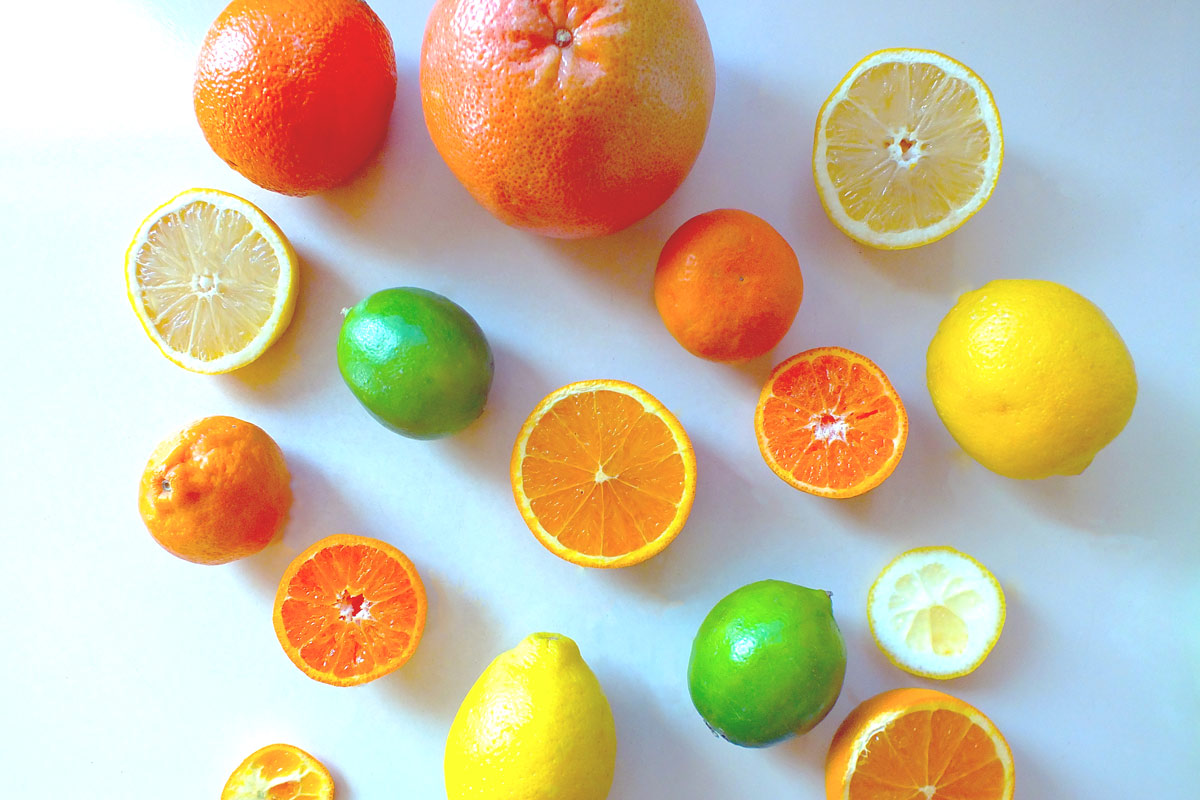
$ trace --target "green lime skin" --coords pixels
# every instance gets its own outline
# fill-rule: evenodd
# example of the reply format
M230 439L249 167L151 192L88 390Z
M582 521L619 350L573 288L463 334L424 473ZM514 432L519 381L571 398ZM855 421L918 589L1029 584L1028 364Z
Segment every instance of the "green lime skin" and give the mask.
M833 617L830 594L779 580L766 580L745 585L717 603L701 624L693 643L688 670L688 686L694 706L710 728L728 741L744 747L762 747L810 730L828 714L840 694L846 667L846 645Z
M357 399L383 425L405 436L417 439L434 439L460 431L480 416L485 406L494 371L493 354L479 325L464 309L442 295L419 288L405 287L381 290L365 298L346 313L338 340L337 357L340 373Z

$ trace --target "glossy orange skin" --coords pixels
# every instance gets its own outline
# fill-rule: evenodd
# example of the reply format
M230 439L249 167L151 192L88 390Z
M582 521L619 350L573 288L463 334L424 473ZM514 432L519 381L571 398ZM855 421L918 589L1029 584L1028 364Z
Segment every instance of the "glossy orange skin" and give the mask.
M222 564L259 552L284 528L292 500L289 474L281 449L260 427L232 417L218 416L201 419L159 444L148 461L139 486L139 513L155 540L168 551L185 560L203 564Z
M394 49L387 29L368 5L360 0L233 0L216 19L202 44L192 96L198 121L211 148L232 167L260 187L291 195L306 195L348 182L377 150L385 137L394 100L397 80Z
M684 348L698 357L725 362L746 360L765 354L780 342L792 324L803 298L803 280L797 257L785 239L764 220L748 212L732 209L720 209L696 216L683 224L667 241L659 257L654 282L655 303L667 329Z
M662 204L685 179L702 147L711 114L715 82L713 55L704 22L694 0L438 0L429 16L421 54L420 79L423 111L432 140L453 173L486 209L507 224L552 237L577 238L613 233L641 219Z

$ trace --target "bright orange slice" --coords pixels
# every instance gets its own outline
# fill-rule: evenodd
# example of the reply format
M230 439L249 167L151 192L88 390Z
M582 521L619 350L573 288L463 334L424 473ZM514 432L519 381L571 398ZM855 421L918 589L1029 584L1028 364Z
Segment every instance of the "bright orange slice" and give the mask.
M681 424L657 399L635 385L613 380L592 380L570 384L546 396L527 418L516 441L509 471L516 503L530 530L545 547L563 559L583 566L607 568L634 565L660 552L676 537L687 519L695 494L696 468L693 448Z
M952 696L929 689L912 688L887 691L864 702L854 709L835 733L826 761L826 800L1011 800L1014 793L1014 769L1010 747L994 724L976 708Z
M330 800L334 797L334 782L328 770L315 758L303 750L288 744L271 744L248 756L231 775L222 791L221 800Z
M274 628L285 652L295 665L315 680L338 686L360 685L394 671L411 657L421 638L426 618L427 600L425 590L414 565L402 552L384 541L341 533L320 540L299 555L287 568L277 590L273 615Z
M772 372L761 393L756 409L755 428L761 453L774 473L795 488L824 497L845 498L859 495L877 486L892 473L899 461L906 442L908 422L903 403L881 369L864 356L839 347L822 347L800 353L779 364Z

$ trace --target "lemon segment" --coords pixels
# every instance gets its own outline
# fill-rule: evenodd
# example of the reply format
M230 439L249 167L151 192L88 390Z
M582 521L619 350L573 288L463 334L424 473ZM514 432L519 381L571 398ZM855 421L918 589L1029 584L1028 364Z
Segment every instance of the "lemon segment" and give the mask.
M993 648L1003 628L1006 608L1002 587L989 570L973 558L950 547L924 547L902 553L885 568L871 587L868 599L868 619L877 644L893 664L907 672L927 678L946 679L968 674L980 665Z
M814 177L820 198L832 221L849 236L866 245L886 249L901 249L931 243L957 229L986 202L995 187L1003 157L1003 141L999 115L987 85L968 67L938 52L909 49L890 49L867 56L848 73L821 108L816 125L813 162Z
M297 286L295 253L280 230L261 210L242 198L212 189L189 189L153 211L140 226L126 253L126 281L129 300L145 331L168 359L190 371L213 374L231 371L254 361L285 331L293 313Z

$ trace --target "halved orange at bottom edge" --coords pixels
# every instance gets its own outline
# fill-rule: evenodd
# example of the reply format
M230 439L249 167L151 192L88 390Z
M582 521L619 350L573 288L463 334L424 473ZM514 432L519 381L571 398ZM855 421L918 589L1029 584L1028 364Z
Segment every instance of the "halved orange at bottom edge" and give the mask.
M273 744L262 748L246 758L230 776L221 794L221 800L330 800L334 797L334 783L331 775L321 762L303 750L288 744Z
M854 497L876 487L893 472L903 452L909 426L903 403L881 369L867 358L842 347L821 347L802 352L782 362L771 372L756 406L755 427L760 451L771 470L785 482L808 493L831 498Z
M385 542L362 536L340 534L321 539L298 556L285 571L278 588L273 613L275 631L284 650L295 665L315 680L338 686L360 685L397 669L411 657L422 635L428 600L415 566L400 550Z
M912 688L888 691L867 700L852 711L834 735L826 761L826 800L1012 800L1015 781L1011 749L991 720L965 701L935 690Z
M524 424L515 443L510 469L515 501L528 527L545 547L563 559L583 566L608 568L634 565L662 551L677 535L687 519L695 494L696 468L693 448L681 424L657 399L635 385L616 380L592 380L570 384L551 393L539 403Z

